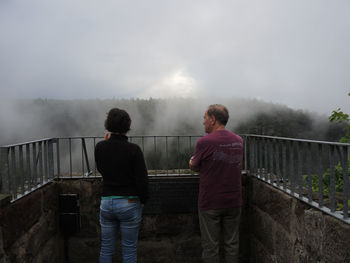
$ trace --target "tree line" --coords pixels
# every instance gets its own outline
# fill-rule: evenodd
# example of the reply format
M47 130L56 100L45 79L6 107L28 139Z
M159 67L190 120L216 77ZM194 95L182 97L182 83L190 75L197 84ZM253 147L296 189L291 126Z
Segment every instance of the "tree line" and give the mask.
M128 111L132 119L130 135L204 135L202 121L204 111L209 104L218 102L202 99L118 99L66 100L42 99L6 101L1 103L0 114L0 145L51 137L88 136L104 136L104 120L109 109L113 107L123 108ZM227 128L240 134L254 134L333 141L338 141L344 134L345 123L329 122L328 117L303 110L292 109L284 105L269 103L253 99L233 99L222 99L217 101L228 107L230 114L230 118Z

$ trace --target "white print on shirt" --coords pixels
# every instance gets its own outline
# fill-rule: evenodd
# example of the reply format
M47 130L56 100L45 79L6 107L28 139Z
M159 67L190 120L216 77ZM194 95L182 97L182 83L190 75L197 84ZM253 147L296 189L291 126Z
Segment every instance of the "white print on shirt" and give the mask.
M227 163L236 164L240 163L241 159L239 155L230 155L223 152L215 151L212 156L212 159L215 161L222 161Z
M242 143L238 142L234 142L236 143L222 144L218 145L221 147L232 147L233 149L242 148Z

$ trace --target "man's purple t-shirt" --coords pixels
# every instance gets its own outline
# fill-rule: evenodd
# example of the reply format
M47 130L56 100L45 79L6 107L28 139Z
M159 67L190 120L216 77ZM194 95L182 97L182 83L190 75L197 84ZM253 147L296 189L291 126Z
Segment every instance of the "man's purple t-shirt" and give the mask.
M227 130L217 130L199 139L196 145L195 153L192 161L192 165L199 169L200 177L200 182L198 204L198 210L212 210L225 208L240 207L242 206L242 195L241 176L243 156L243 141L241 137Z

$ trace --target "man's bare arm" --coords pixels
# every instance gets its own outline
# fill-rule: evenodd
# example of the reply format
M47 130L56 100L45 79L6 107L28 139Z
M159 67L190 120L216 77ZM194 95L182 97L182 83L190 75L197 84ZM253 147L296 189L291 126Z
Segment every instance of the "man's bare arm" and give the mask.
M193 161L193 156L192 156L189 161L189 166L192 171L199 172L200 168L193 165L192 159Z

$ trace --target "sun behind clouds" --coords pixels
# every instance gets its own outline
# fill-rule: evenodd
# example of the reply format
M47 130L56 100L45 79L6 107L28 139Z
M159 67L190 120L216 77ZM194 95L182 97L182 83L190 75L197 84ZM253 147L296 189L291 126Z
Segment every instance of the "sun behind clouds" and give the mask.
M171 73L158 81L153 87L146 91L143 97L164 98L186 98L191 97L195 95L196 85L196 80L189 76L182 69Z

